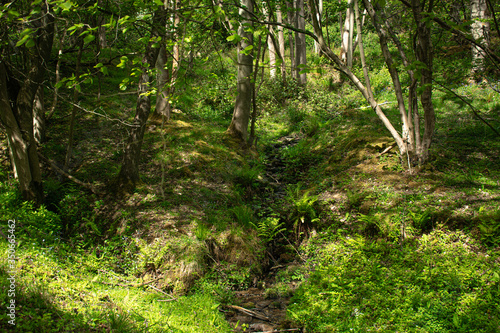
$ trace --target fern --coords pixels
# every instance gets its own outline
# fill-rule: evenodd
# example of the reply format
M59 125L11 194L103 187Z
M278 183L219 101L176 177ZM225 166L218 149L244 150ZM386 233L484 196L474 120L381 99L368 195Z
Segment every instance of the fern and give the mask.
M258 236L262 238L265 243L269 243L273 241L276 236L287 229L283 227L284 223L280 223L278 217L268 217L258 222L258 224L256 225L252 223L252 225L256 228L258 232Z

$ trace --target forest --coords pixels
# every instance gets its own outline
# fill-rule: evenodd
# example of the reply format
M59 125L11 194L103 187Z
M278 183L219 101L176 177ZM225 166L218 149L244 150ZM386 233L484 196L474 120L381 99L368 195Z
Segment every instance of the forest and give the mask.
M500 3L496 0L154 0L9 0L0 5L0 332L500 332Z

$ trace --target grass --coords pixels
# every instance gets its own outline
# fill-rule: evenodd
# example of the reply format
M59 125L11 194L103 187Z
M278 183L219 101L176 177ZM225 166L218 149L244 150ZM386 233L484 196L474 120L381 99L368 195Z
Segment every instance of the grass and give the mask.
M16 329L21 332L34 330L43 327L44 332L60 332L64 331L97 332L113 331L120 332L230 332L229 327L217 309L218 303L213 297L206 295L198 295L173 297L148 286L147 280L134 278L133 276L116 273L116 269L112 270L105 255L98 257L85 251L73 248L60 241L36 243L20 240L16 249L17 262L16 283ZM7 263L4 255L0 263L1 298L7 302ZM10 329L4 314L0 326L4 329ZM2 242L0 251L6 252L6 243Z

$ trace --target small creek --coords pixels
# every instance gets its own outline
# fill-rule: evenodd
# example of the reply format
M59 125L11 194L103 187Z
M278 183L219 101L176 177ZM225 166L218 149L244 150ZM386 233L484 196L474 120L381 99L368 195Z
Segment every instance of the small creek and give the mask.
M297 287L297 282L289 282L285 288L291 292L283 294L268 291L279 282L276 277L280 271L285 270L290 266L298 264L290 259L286 252L281 254L275 250L271 262L275 263L252 288L235 292L235 305L222 306L222 310L235 332L302 332L301 328L293 327L286 317L286 312L293 291ZM286 163L282 156L282 150L296 145L301 139L297 136L287 136L279 139L276 143L269 146L264 151L267 161L265 166L264 175L269 187L273 189L270 193L263 198L263 205L272 205L285 197L287 185L292 182L284 175L286 168ZM293 183L299 182L298 176Z

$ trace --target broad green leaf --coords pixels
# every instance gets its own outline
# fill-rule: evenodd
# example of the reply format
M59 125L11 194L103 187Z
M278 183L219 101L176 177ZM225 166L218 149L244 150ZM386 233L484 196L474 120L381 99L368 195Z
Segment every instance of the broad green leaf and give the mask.
M243 38L237 34L233 34L235 35L228 36L226 39L227 41L234 42L238 42Z
M28 34L24 36L23 37L23 38L16 43L16 47L22 46L30 37L30 35Z
M61 8L64 11L69 11L73 5L74 4L70 1L66 1L66 2L61 3L58 5L60 9Z
M34 47L35 46L35 42L34 39L30 38L27 41L25 46L28 48Z
M125 67L127 62L128 62L128 58L127 56L123 56L120 58L120 62L116 67L120 68L124 68Z
M93 41L95 38L95 36L91 34L88 34L84 39L84 44L86 45Z
M127 85L129 81L129 78L124 78L126 79L123 79L119 86L120 90L125 90L127 89Z

